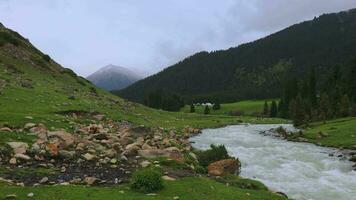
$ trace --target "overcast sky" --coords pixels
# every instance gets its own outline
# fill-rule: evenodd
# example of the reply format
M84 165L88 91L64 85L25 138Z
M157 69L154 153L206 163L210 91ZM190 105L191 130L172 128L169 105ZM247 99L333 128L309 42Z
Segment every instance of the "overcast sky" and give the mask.
M29 39L34 45L64 66L72 69L80 75L85 76L108 64L114 64L149 73L154 73L196 52L204 50L208 51L227 48L265 36L295 23L310 19L321 14L356 8L356 0L0 0L0 21L6 26L17 31Z

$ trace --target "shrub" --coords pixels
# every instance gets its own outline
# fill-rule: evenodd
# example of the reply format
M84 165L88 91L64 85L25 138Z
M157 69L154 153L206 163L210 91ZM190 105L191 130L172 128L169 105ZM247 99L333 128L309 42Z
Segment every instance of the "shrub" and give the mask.
M45 54L43 55L42 56L42 57L45 61L50 62L51 61L51 57L49 55Z
M207 105L206 105L204 110L204 114L209 114L210 112L210 107Z
M163 182L161 177L161 173L155 170L151 169L143 169L145 170L140 170L135 172L132 176L131 181L131 188L138 191L145 192L154 192L159 190L163 188Z
M216 146L217 145L211 145L211 149L206 150L197 152L199 164L205 167L206 167L210 164L217 161L230 158L226 149L224 145L220 145Z

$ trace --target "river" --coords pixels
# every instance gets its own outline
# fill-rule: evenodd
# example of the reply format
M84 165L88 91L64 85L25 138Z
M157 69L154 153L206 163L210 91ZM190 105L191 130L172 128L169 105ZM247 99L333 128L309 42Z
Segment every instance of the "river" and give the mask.
M352 163L345 159L341 159L335 156L329 156L329 154L334 154L338 150L331 148L320 147L312 144L291 142L271 136L265 136L262 132L281 126L289 130L294 130L293 125L238 125L215 129L205 129L201 134L190 139L196 149L205 149L209 148L210 144L224 144L231 155L239 158L242 164L240 176L261 181L270 188L283 192L293 199L300 200L356 200L356 171L352 171Z

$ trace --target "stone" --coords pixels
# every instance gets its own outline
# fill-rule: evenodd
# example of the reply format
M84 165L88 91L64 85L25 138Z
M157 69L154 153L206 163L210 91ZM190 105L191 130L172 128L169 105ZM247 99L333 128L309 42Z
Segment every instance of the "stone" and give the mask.
M16 158L11 158L9 161L9 163L13 165L17 164L17 162Z
M11 129L7 127L2 127L1 129L0 127L0 132L12 132L12 129Z
M96 156L89 153L87 153L83 155L83 158L88 161L90 161L96 158Z
M174 181L177 179L167 176L168 175L164 175L163 177L162 175L162 179L168 181Z
M234 159L224 159L226 160L221 160L210 164L208 167L208 172L210 175L217 176L222 176L228 174L236 174L238 173L240 168L240 164L238 160Z
M30 198L34 197L34 193L30 192L32 193L28 193L27 196L29 198Z
M150 164L151 166L151 162L150 162L146 160L140 163L141 167L145 168L149 166Z
M98 178L92 177L85 177L84 182L88 185L93 185L99 182L100 180Z
M9 194L5 196L5 199L16 199L17 197L17 195L15 194Z
M18 153L17 155L16 153L14 157L17 159L24 160L29 160L32 158L30 157L29 156L24 154Z
M60 150L59 153L60 156L64 158L70 159L74 157L75 155L75 151Z
M106 151L105 154L106 156L112 158L116 156L117 154L117 153L114 149L110 149Z
M175 200L179 200L180 199L179 196L174 196L173 199Z
M34 123L27 123L24 125L24 129L28 129L27 130L32 128L36 126L36 124Z
M7 144L12 148L15 154L22 154L26 153L26 152L28 148L29 147L27 143L21 142L8 142Z
M48 177L43 177L39 182L40 184L47 183L49 181Z
M157 149L151 149L149 150L139 150L138 153L141 157L149 159L153 158L162 157L169 157L170 154L171 153L163 150Z
M46 146L47 151L53 156L57 156L59 152L58 149L58 143L48 143Z
M52 132L48 132L48 136L49 138L54 137L60 138L62 141L61 145L62 144L65 148L66 147L73 145L75 140L72 134L68 133L65 131L54 131Z

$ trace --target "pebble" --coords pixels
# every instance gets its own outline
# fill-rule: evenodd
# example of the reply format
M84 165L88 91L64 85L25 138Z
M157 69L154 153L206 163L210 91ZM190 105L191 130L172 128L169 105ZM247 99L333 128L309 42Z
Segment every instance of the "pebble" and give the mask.
M179 196L174 196L173 199L176 200L180 199Z
M32 193L28 193L27 196L27 197L32 198L34 195L34 193L30 192Z
M45 177L43 178L38 182L42 184L48 182L49 178L48 180L48 177Z

